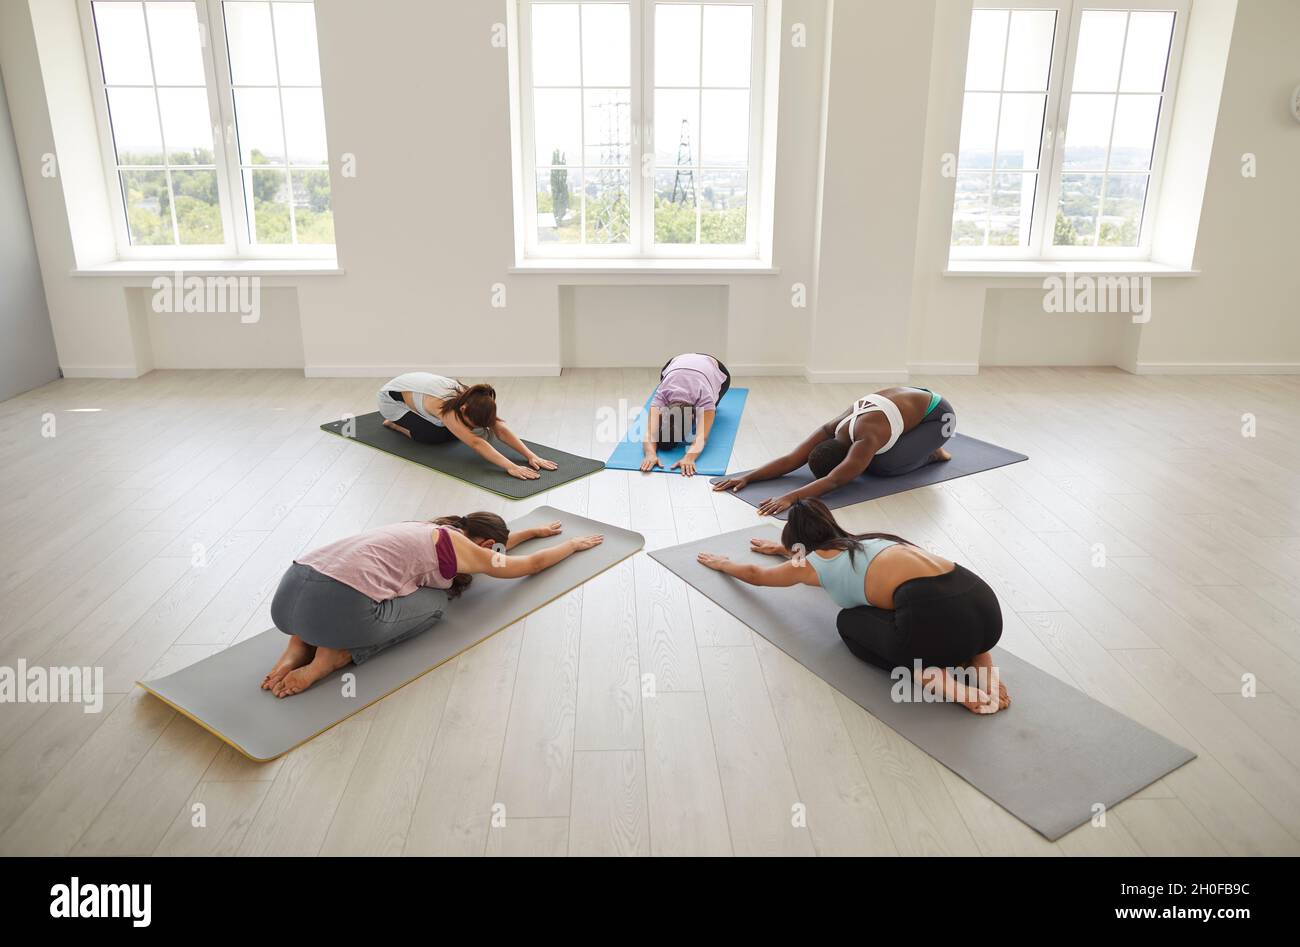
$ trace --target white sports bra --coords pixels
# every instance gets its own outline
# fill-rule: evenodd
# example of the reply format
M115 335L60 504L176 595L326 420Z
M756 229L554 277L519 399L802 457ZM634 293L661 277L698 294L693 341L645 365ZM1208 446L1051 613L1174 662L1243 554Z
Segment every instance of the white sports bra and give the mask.
M896 404L883 396L876 394L870 394L859 399L854 403L851 414L840 422L835 431L836 436L848 424L849 440L853 442L856 422L862 416L877 412L883 413L889 422L891 435L887 443L876 452L877 455L887 452L894 446L904 431L904 421Z

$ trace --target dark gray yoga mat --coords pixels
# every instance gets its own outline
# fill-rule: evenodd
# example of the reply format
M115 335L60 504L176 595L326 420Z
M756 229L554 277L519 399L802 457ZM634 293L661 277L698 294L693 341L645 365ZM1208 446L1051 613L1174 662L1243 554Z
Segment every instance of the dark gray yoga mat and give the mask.
M832 510L1028 460L1027 456L972 437L956 434L947 446L953 456L950 461L931 464L907 474L891 477L879 477L866 473L844 486L819 498ZM812 483L816 479L806 465L783 477L751 484L733 495L756 507L769 498L778 497ZM747 471L727 475L741 477ZM710 482L715 483L724 478L713 478ZM781 514L778 519L786 519L788 514Z
M353 418L354 433L350 436L344 432L347 419L322 424L320 429L396 456L505 497L515 499L526 498L604 469L604 462L569 453L530 441L523 440L538 456L556 462L560 467L554 471L541 470L538 480L520 480L482 459L471 448L459 441L437 445L421 444L383 426L383 417L377 412ZM495 448L508 458L522 464L524 459L516 452L500 442L494 442Z
M600 533L605 537L601 545L578 553L538 575L509 580L476 575L468 591L448 605L445 618L431 629L376 656L361 666L349 665L296 696L280 699L259 688L262 679L283 651L287 637L274 628L172 674L139 685L255 761L269 761L307 741L636 553L644 545L643 535L543 505L510 524L513 530L560 520L564 527L562 535L519 544L511 554L523 555L576 536ZM355 697L342 696L341 674L355 674Z
M651 557L1018 818L1052 841L1090 820L1097 802L1110 808L1195 757L1193 753L998 647L994 657L1014 703L1005 711L980 717L955 704L896 702L892 697L890 675L852 656L836 631L837 608L823 590L811 587L756 588L700 565L695 558L702 551L724 554L734 560L776 564L778 560L750 552L750 538L780 538L774 526L760 526L649 553Z

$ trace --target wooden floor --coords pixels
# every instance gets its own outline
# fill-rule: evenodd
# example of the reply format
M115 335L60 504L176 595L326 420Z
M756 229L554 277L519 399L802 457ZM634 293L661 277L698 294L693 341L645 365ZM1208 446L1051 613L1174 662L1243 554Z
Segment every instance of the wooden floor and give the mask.
M545 502L643 532L652 549L754 524L754 510L694 479L609 471L516 504L318 431L321 421L371 410L378 380L305 379L295 372L156 372L136 381L64 380L0 405L0 665L102 665L109 694L99 715L71 705L0 704L0 853L81 854L1297 854L1300 840L1300 378L1136 377L1112 370L1029 369L931 380L957 406L963 431L1030 454L1031 462L851 508L846 523L895 531L974 568L998 590L1007 622L1002 646L1195 751L1199 758L1056 843L1048 842L641 554L271 764L252 764L132 684L185 665L269 627L269 594L295 553L380 523L483 508L514 516ZM653 379L649 370L605 370L497 382L504 416L518 432L572 452L607 457L608 411L641 403ZM861 393L856 386L811 386L793 378L754 378L732 468L751 466L788 446ZM1257 696L1242 697L1243 674L1257 679ZM1256 437L1242 436L1245 414L1254 415ZM54 415L55 437L41 436L46 413Z

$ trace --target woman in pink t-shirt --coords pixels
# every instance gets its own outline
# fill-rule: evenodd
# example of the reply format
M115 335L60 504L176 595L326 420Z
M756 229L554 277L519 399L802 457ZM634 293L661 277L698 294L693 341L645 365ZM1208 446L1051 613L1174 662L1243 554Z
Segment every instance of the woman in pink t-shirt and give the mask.
M717 405L731 387L731 376L723 363L714 356L697 353L686 353L669 360L661 371L661 379L651 400L643 443L644 457L640 468L643 473L663 466L657 452L672 450L689 441L690 445L683 457L669 466L668 470L680 468L684 476L693 476L699 456L705 448L716 414Z
M575 538L526 555L509 557L506 553L525 540L558 535L560 523L511 532L500 516L488 512L421 522L404 522L374 529L336 541L300 557L286 571L272 600L271 615L274 625L291 638L284 653L260 685L278 697L292 696L349 663L360 665L382 651L431 628L442 618L447 603L461 594L478 572L506 579L534 574L603 541L600 535Z

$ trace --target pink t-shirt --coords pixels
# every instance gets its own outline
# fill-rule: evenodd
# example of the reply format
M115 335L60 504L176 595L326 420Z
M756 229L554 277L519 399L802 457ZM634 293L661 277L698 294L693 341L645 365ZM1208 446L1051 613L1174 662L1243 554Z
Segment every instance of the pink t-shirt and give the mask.
M404 522L381 527L342 539L307 553L295 561L343 583L376 601L383 601L407 595L422 587L449 588L457 571L457 560L449 528L426 522Z
M695 352L676 356L666 367L651 402L654 407L664 408L674 403L691 405L699 411L716 410L718 399L726 377L712 357Z

